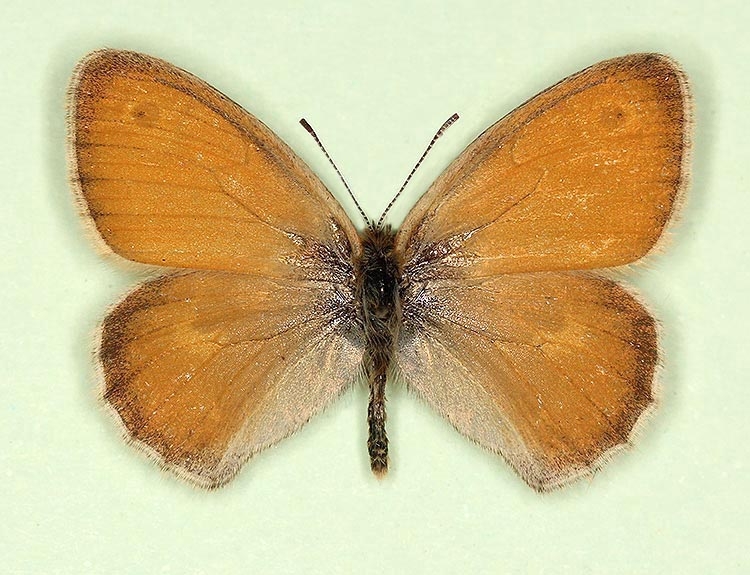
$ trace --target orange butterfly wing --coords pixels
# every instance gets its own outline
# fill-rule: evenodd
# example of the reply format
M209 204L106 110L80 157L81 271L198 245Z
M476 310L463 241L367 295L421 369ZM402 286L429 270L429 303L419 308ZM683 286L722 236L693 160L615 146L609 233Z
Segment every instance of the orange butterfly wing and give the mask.
M216 487L229 481L253 454L290 435L354 382L362 359L362 344L357 340L335 287L313 287L303 282L264 278L247 274L197 271L166 276L147 282L129 294L104 320L99 357L104 373L104 399L117 412L131 438L164 465L203 487Z
M445 250L458 241L464 254L472 254L472 265L463 271L479 278L504 273L600 268L623 265L639 259L654 245L673 211L676 198L684 183L687 133L686 78L670 60L660 55L638 54L603 62L579 73L542 92L485 131L453 163L411 210L399 234L398 247L406 253L406 260L419 259L419 249L438 244Z
M103 324L98 358L103 372L105 401L114 409L131 439L164 465L204 487L216 487L231 479L250 456L293 432L352 383L361 365L363 343L351 319L355 312L352 260L360 246L357 233L339 206L309 169L264 125L204 82L165 62L139 54L107 50L92 54L80 64L71 89L70 132L75 182L84 205L101 237L117 254L137 262L212 271L174 272L140 285L109 313Z
M341 232L356 249L359 237L340 206L302 161L262 123L208 84L162 60L131 52L108 50L93 53L79 65L70 92L70 131L74 177L85 207L101 236L113 251L128 259L149 264L198 269L222 270L284 277L295 271L286 262L303 257L304 240L330 244Z
M595 469L614 448L627 442L636 422L652 403L658 339L653 318L635 298L611 280L574 270L627 264L643 256L659 238L684 185L687 126L687 90L684 77L671 61L658 55L633 55L597 64L543 92L491 127L463 152L411 211L396 241L405 256L404 328L399 341L398 367L407 384L468 437L506 459L533 488L547 491Z
M639 302L614 282L600 277L573 273L539 272L509 275L473 282L434 283L421 297L430 297L423 307L408 305L398 361L399 368L408 385L465 435L491 451L501 454L532 487L543 491L562 485L596 467L613 448L626 443L636 422L653 402L653 377L657 359L655 322Z

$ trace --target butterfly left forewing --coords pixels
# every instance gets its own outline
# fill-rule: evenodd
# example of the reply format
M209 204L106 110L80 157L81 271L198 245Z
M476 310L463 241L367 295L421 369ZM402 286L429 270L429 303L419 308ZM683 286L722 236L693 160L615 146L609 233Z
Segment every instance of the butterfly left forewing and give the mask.
M75 187L87 215L108 247L123 258L142 263L183 268L222 270L278 277L299 277L299 267L287 265L306 257L319 244L330 244L342 236L356 252L359 242L356 231L338 202L293 151L259 120L202 80L163 60L135 52L104 50L92 53L79 64L70 89L69 116L70 158Z

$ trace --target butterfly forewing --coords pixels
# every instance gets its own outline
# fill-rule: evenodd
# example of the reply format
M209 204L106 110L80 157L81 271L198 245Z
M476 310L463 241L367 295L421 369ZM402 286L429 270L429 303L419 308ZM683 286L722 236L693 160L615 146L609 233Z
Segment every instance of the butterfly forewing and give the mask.
M487 130L460 155L410 212L399 234L398 245L409 261L423 262L429 250L442 249L456 262L451 246L460 241L462 255L473 260L461 273L479 277L514 272L601 268L626 264L643 256L656 242L673 210L677 196L685 179L686 134L688 129L686 84L683 74L663 55L639 54L603 62L565 80L527 102Z
M652 403L658 352L654 319L634 297L611 280L577 271L634 262L649 251L662 233L685 181L688 119L685 77L668 58L644 53L607 61L574 75L527 102L482 134L445 172L409 214L396 242L405 255L404 318L397 363L406 383L471 440L505 457L532 487L545 491L593 470L618 446L626 443L636 423Z
M103 324L98 356L104 381L104 398L116 412L131 439L166 466L202 486L215 487L228 481L251 455L287 436L330 402L356 378L362 358L361 332L356 327L352 261L360 247L358 234L336 201L292 151L259 121L204 82L163 61L140 54L107 50L92 54L80 64L71 87L70 134L74 180L84 207L105 243L118 255L141 263L205 270L170 274L141 284L108 314Z
M280 277L297 274L296 268L286 264L300 257L311 242L328 244L341 232L355 250L358 244L357 234L341 207L300 159L262 123L203 81L166 62L137 53L107 50L92 54L80 64L71 87L70 130L75 177L84 204L102 238L114 252L130 260L151 264L199 269L224 270Z

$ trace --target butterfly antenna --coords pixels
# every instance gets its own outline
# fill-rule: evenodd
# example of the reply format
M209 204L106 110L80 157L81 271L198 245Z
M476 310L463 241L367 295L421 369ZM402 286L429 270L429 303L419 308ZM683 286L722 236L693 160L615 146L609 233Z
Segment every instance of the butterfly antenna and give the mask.
M350 196L354 202L365 223L368 227L372 228L372 222L367 216L357 200L342 174L329 154L311 125L308 123L306 119L302 118L299 123L309 132L332 166L343 183Z
M421 164L436 142L451 125L459 119L458 113L454 113L451 117L447 119L436 133L419 159L396 194L387 206L378 221L376 227L380 228L388 212L395 203Z

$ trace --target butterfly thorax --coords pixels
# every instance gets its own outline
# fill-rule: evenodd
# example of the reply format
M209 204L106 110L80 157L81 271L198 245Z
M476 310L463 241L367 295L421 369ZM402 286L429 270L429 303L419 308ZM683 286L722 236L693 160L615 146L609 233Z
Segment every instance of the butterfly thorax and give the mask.
M396 327L400 315L399 286L402 272L401 265L395 253L395 233L389 228L366 229L362 236L362 254L356 264L358 299L361 303L361 317L366 331L380 331L386 327L391 328Z
M357 300L360 306L359 317L364 332L366 347L363 366L370 388L370 398L368 410L368 420L369 432L368 447L373 471L378 475L387 472L388 444L385 428L385 386L401 321L401 303L399 293L402 274L402 264L395 251L395 234L390 227L366 229L362 236L362 255L356 262Z

